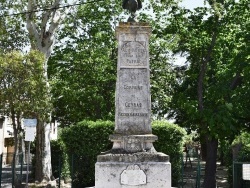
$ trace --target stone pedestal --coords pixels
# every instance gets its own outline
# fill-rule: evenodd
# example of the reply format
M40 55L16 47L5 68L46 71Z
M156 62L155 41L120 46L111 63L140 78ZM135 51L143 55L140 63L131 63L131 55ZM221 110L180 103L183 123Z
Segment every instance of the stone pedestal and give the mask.
M126 187L158 188L156 187L167 188L171 188L171 167L168 155L155 151L152 143L157 140L157 136L152 134L151 123L151 106L150 83L149 54L149 39L151 32L151 28L145 23L127 23L121 23L116 29L116 36L118 40L118 61L117 72L116 95L116 103L115 126L114 134L108 138L113 142L113 146L110 151L103 153L97 157L95 177L95 188L114 188Z
M171 176L171 166L169 162L141 162L137 164L130 163L110 162L96 162L96 168L98 169L96 173L95 183L95 188L131 188L135 187L146 188L171 188L171 179L166 177Z

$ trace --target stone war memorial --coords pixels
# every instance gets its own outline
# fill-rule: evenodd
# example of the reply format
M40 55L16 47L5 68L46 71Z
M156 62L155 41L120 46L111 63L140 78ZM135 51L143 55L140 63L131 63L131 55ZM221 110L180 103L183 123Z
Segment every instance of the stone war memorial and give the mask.
M95 188L131 188L135 187L146 188L171 188L171 165L169 161L169 156L154 149L153 142L157 140L157 136L152 134L151 121L151 106L150 83L149 52L149 40L151 32L151 27L146 23L134 22L134 14L137 9L141 8L141 2L133 0L123 0L123 8L127 9L132 13L127 22L120 22L116 29L116 37L118 41L118 62L117 71L116 96L115 129L113 134L109 138L113 143L112 149L97 156L97 162L95 166Z

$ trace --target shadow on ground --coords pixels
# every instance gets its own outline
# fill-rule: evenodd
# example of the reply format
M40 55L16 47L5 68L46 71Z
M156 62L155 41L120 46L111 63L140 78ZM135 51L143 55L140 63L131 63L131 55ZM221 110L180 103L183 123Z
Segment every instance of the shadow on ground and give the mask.
M198 163L199 165L198 159L191 158L191 159L186 162L185 160L184 162L183 175L183 179L181 180L180 185L179 187L184 188L194 188L198 187L202 188L202 184L204 180L205 170L205 163L204 161L200 161L200 175L199 177L198 167ZM217 163L217 170L216 174L217 188L229 188L229 185L227 179L227 168L223 166L220 166L220 163Z

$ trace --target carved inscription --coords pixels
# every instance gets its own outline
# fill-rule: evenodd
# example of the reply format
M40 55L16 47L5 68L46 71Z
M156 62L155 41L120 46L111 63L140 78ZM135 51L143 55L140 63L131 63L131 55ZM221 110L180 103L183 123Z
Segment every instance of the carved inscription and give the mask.
M120 133L126 132L142 134L151 133L150 120L150 105L149 74L147 42L143 41L122 41L119 50L118 78L117 86L116 115L116 131ZM132 144L130 148L134 147Z
M124 66L145 66L146 64L147 50L146 52L145 43L143 42L134 41L130 41L128 42L124 42L121 49L121 65Z
M119 95L120 97L118 103L118 111L117 115L121 117L148 117L149 109L149 97L148 76L147 69L124 69L120 70L120 75L119 80L120 78Z
M142 107L142 103L137 103L133 102L135 103L130 102L126 102L125 105L125 107L130 108L130 107L133 108L141 108Z
M119 113L119 116L136 116L147 117L148 114L146 113Z
M129 90L142 90L143 88L143 86L137 85L124 85L124 89Z

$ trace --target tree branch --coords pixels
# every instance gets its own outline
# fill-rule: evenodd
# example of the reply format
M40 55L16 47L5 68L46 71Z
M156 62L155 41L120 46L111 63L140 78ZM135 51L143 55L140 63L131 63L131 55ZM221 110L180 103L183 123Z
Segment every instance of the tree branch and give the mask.
M236 74L236 75L233 80L230 86L231 91L232 90L236 89L236 87L240 85L242 82L242 77L239 72L237 73Z
M26 24L27 29L29 32L31 39L34 38L36 42L36 43L40 43L41 41L40 37L39 36L39 30L36 24L35 24L33 20L34 20L34 14L36 13L32 11L35 9L35 5L33 4L32 0L29 0L28 3L28 13L26 15L26 22L27 26ZM35 49L34 43L32 46L33 49ZM32 45L32 40L31 43Z
M52 21L48 30L48 32L52 34L53 33L55 32L58 27L58 26L62 20L64 20L66 16L71 10L73 6L66 8L64 10L63 14L56 8L60 5L61 1L62 0L59 0L55 1L55 2L52 7L54 8L53 14L52 17ZM75 0L72 3L72 5L75 5L77 1Z
M199 74L198 81L197 94L198 92L198 110L203 111L204 107L203 100L203 83L207 67L208 62L211 60L212 56L212 52L214 47L216 43L217 35L217 29L215 29L215 31L213 33L210 45L207 51L206 57L203 59L202 60ZM215 17L216 24L218 24L218 17Z

